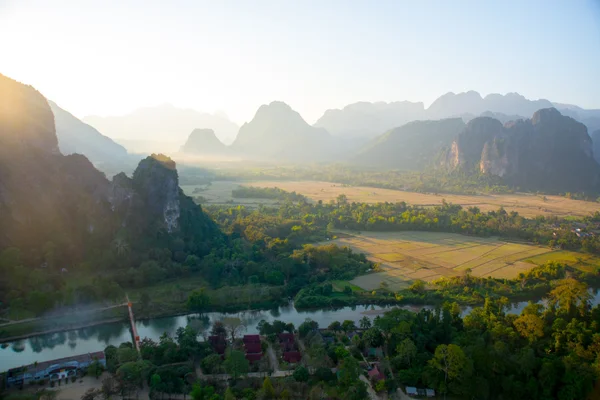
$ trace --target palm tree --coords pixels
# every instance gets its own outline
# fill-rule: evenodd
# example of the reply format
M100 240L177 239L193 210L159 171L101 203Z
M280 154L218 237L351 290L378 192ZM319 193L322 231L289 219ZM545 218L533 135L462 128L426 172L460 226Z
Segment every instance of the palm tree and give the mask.
M121 238L118 238L113 241L113 244L117 254L121 256L127 254L129 251L129 246L125 240Z
M371 323L370 319L366 316L364 316L359 322L361 328L364 329L368 329L371 327Z

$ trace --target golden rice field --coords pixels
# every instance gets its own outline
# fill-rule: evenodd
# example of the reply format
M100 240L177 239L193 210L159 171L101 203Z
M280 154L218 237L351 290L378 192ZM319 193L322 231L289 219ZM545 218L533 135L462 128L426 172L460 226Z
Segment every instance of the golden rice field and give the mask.
M431 281L442 277L461 276L468 268L475 277L516 278L520 272L527 271L536 265L551 260L574 262L581 261L582 265L599 261L577 253L554 251L549 248L527 244L506 242L493 238L481 238L449 233L425 232L367 232L359 234L346 233L332 242L342 246L347 246L358 252L364 253L370 260L380 263L382 271L357 277L351 283L366 290L373 290L379 288L382 281L386 281L391 289L398 290L407 287L415 280Z
M276 187L290 192L295 191L315 201L321 200L325 202L336 199L338 195L345 194L350 202L364 202L368 203L404 201L410 205L432 206L441 204L443 199L450 203L459 204L464 207L477 206L484 212L496 210L503 206L507 211L515 211L526 217L534 217L539 215L548 216L552 215L561 216L587 216L600 210L600 203L569 199L564 197L548 195L544 197L533 194L521 193L507 194L465 195L418 193L398 190L343 185L338 183L311 181L249 181L242 184L260 187Z

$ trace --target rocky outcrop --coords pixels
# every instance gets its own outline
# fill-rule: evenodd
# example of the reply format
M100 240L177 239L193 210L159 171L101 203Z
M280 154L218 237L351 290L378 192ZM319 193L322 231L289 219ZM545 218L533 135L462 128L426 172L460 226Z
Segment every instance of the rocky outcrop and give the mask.
M185 144L181 148L179 152L192 155L224 155L228 153L228 147L219 140L212 129L194 129L190 134Z
M471 168L480 162L484 145L491 140L497 135L503 134L503 125L498 121L488 117L479 117L470 121L460 133L455 140L451 149L451 153L449 157L451 168L461 167L466 168Z
M157 155L153 154L140 162L133 175L132 185L136 195L140 197L143 209L143 213L153 221L161 221L165 226L168 232L171 233L179 228L180 207L179 202L180 190L178 184L178 177L175 162L166 156L161 154Z
M393 129L364 146L356 155L351 158L353 163L378 167L409 170L419 170L434 164L439 152L450 145L466 124L459 118L434 121L414 121L397 128Z
M536 110L531 119L513 121L502 126L499 121L486 117L472 119L452 144L444 159L444 165L451 169L468 169L505 178L507 182L525 189L559 192L564 191L580 191L597 190L600 183L600 167L593 157L592 141L585 126L569 117L564 116L554 108Z
M216 226L189 197L185 196L179 187L175 163L165 156L154 155L141 161L131 179L124 174L117 174L111 183L85 156L78 154L60 155L54 124L54 116L45 98L32 88L0 75L0 214L2 218L0 225L0 247L15 246L42 258L42 248L52 248L61 253L63 259L79 260L91 249L108 248L118 232L125 229L131 243L143 243L147 247L164 234L183 239L188 249L197 250L201 244L204 249L212 238L220 236Z
M600 163L600 130L595 130L597 131L592 132L590 136L592 141L592 147L595 160Z
M241 127L231 149L239 155L250 158L273 160L300 161L322 160L331 155L333 141L326 129L313 127L306 123L298 113L285 103L276 101L260 107L252 120Z

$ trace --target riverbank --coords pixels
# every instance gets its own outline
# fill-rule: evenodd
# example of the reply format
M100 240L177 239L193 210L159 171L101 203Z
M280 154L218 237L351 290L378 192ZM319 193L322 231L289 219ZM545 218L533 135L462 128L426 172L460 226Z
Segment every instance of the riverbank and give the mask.
M67 315L57 315L26 320L22 322L16 321L6 324L0 325L0 343L23 339L47 333L52 333L88 327L126 320L127 316L125 307L117 306L96 310L89 310L66 314Z
M446 302L456 302L462 307L474 307L482 305L486 299L481 296L463 295L462 290L455 294L447 290L426 290L420 293L404 290L396 293L380 288L376 293L367 291L359 292L354 290L351 294L335 291L328 296L309 296L311 301L303 301L301 293L295 298L294 306L299 311L335 310L340 308L373 305L381 307L399 306L419 308L424 306L433 307L439 306ZM86 310L59 316L54 316L0 325L0 343L5 343L41 335L79 329L118 322L127 321L126 307L117 305L98 310ZM209 291L211 295L211 304L203 313L219 313L230 314L246 311L259 311L276 309L288 305L289 299L283 293L282 287L267 287L259 286L251 287L247 285L239 287L225 287ZM164 318L172 318L191 314L183 298L162 303L164 292L144 307L140 302L139 298L143 292L134 292L134 312L137 321L141 322ZM511 290L489 293L490 295L507 297L511 302L540 301L551 289L551 282L549 281L518 291L510 291L515 289L514 284ZM589 273L579 278L593 288L600 288L600 277ZM174 284L170 282L161 287L170 287ZM252 291L258 292L252 299L251 295ZM502 289L510 289L509 285ZM230 296L224 297L228 292Z
M115 319L109 319L101 320L81 325L76 325L72 326L53 329L48 330L39 332L33 332L19 336L8 337L4 338L0 338L0 343L14 342L15 341L22 340L41 335L52 334L72 330L82 329L96 326L114 323L124 321L126 320L121 318L117 318Z

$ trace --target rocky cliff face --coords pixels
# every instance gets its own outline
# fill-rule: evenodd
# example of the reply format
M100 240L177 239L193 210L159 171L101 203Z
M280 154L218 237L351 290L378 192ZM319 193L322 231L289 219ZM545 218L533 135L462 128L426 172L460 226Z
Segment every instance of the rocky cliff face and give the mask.
M434 121L414 121L397 128L393 129L367 144L351 159L353 163L378 167L408 170L419 170L433 165L440 151L451 144L459 132L463 130L465 125L460 117Z
M469 122L453 143L444 160L444 164L451 169L463 168L476 169L483 173L504 177L510 183L523 188L553 191L568 191L597 190L600 183L600 167L593 157L592 142L584 125L568 117L563 116L554 108L537 110L530 119L510 122L502 126L499 121L486 117L476 118Z
M595 130L597 131L592 132L590 136L592 140L592 147L595 160L600 163L600 130Z
M165 225L167 232L172 233L179 227L180 208L178 178L175 162L163 155L153 155L141 161L138 166L133 175L132 186L137 197L138 195L143 206L144 214L152 220L159 221Z
M117 175L111 183L84 155L75 154L64 156L58 150L53 114L45 98L32 88L0 75L0 214L2 218L0 225L0 249L6 246L14 246L40 253L42 247L52 247L75 260L80 259L88 247L109 246L119 229L125 228L130 231L132 242L146 236L150 241L161 231L181 237L193 247L194 242L218 234L216 227L191 200L180 191L175 162L163 156L148 157L140 163L131 180L124 174Z

